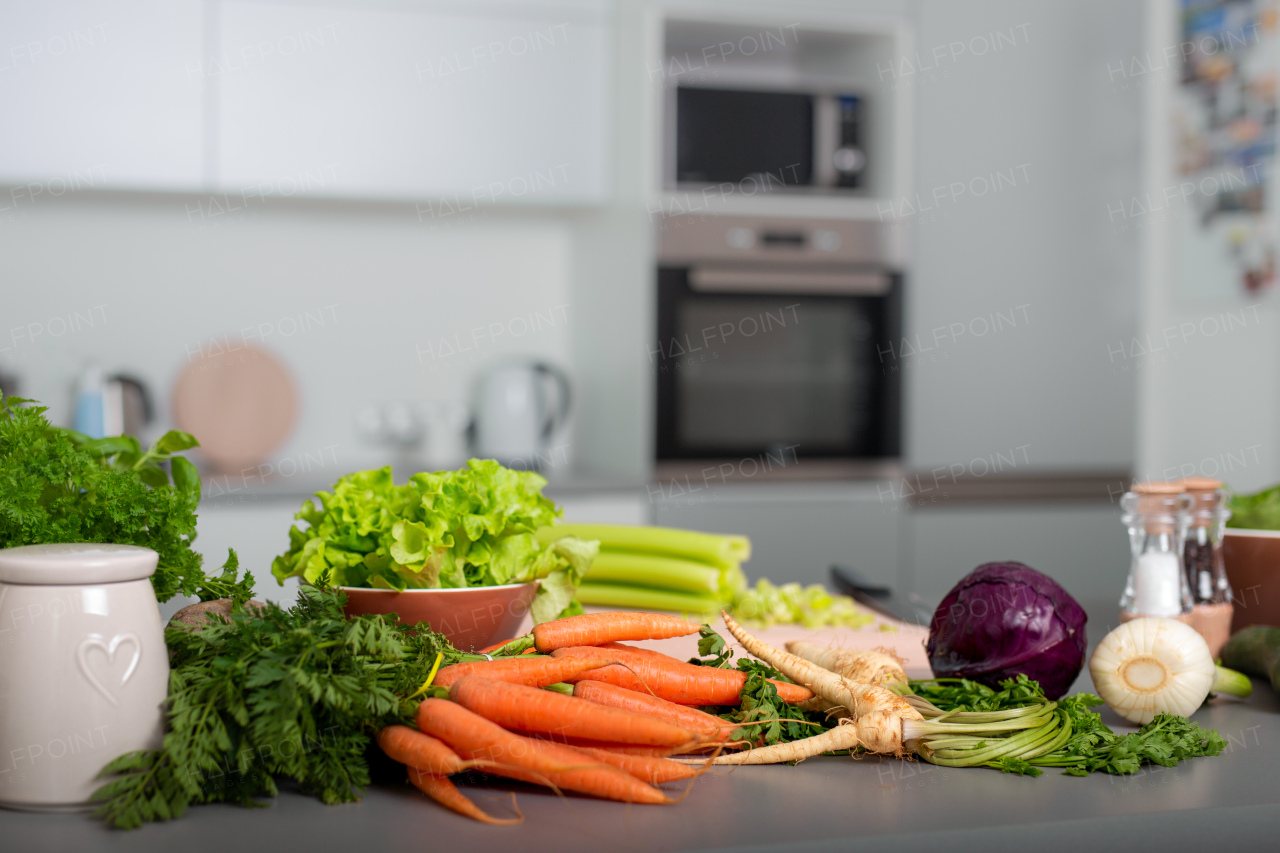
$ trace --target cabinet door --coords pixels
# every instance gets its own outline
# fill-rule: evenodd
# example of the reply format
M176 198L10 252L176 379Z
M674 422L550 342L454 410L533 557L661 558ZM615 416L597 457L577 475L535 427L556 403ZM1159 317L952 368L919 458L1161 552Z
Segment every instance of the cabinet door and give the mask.
M899 502L882 500L876 484L805 484L707 488L675 482L654 484L650 491L655 500L656 525L720 533L742 534L751 538L753 555L743 569L752 582L764 577L774 582L826 583L832 563L854 568L871 582L897 587Z
M33 203L80 189L199 189L202 171L202 4L196 0L121 0L117 2L70 1L53 3L9 2L0 5L0 110L6 131L0 135L0 183L16 185L5 200L10 206Z
M219 6L219 47L211 61L219 107L219 184L228 193L407 199L450 199L420 206L424 221L483 203L554 203L599 200L605 184L606 19L602 2L516 4L428 2L412 5L277 5L228 0Z

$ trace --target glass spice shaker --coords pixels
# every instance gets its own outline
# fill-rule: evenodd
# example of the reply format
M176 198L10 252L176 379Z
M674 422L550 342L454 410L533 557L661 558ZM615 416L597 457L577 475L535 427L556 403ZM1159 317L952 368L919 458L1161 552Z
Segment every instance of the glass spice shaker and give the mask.
M1191 624L1204 636L1215 659L1230 635L1233 612L1232 593L1225 569L1222 546L1225 525L1231 514L1227 506L1229 494L1221 481L1205 477L1189 477L1177 482L1192 498L1191 517L1184 543L1184 566L1193 601Z
M1172 617L1188 623L1194 605L1183 562L1184 545L1192 500L1177 483L1150 482L1137 484L1122 497L1123 522L1128 526L1132 556L1130 571L1120 603L1122 622L1144 616Z

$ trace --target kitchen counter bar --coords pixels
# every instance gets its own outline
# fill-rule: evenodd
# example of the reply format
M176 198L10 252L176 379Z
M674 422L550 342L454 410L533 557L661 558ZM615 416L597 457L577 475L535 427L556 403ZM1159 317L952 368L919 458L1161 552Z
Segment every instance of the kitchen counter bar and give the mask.
M1192 760L1174 768L1151 767L1133 777L1069 777L1050 769L1034 780L983 769L955 769L891 759L817 758L796 766L718 768L700 779L682 803L662 807L615 804L513 786L526 822L513 828L480 825L446 811L406 785L373 785L360 803L332 807L288 791L262 810L221 805L193 807L180 820L131 832L109 832L83 815L47 815L0 811L0 836L5 851L237 851L540 851L806 850L944 850L950 853L1025 848L1037 851L1203 851L1229 845L1233 851L1277 850L1280 840L1280 702L1266 682L1255 681L1255 695L1246 703L1217 702L1195 714L1195 721L1218 730L1231 743L1220 757ZM493 814L509 813L511 798L493 787L467 787L467 794ZM1106 722L1119 730L1116 718L1104 711ZM1089 689L1085 674L1076 689Z

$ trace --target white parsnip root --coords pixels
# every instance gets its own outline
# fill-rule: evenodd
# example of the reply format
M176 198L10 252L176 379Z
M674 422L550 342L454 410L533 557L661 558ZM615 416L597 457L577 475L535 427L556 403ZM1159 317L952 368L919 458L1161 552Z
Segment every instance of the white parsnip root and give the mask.
M922 715L903 699L889 690L876 684L857 683L797 655L779 650L750 635L728 615L722 616L729 631L749 653L773 667L790 679L806 687L833 706L843 707L851 719L834 728L811 738L716 758L715 764L748 764L796 761L826 752L860 746L872 752L900 755L905 751L904 721L923 721Z
M901 685L904 689L908 679L900 658L889 652L878 650L844 650L828 647L805 641L791 641L786 644L787 651L856 683L874 685ZM842 706L836 705L820 696L814 697L796 705L799 709L807 711L829 712L836 716L843 716Z
M793 641L786 644L787 651L856 683L876 685L891 683L905 683L908 679L900 658L884 651L876 650L844 650L828 647L805 641Z

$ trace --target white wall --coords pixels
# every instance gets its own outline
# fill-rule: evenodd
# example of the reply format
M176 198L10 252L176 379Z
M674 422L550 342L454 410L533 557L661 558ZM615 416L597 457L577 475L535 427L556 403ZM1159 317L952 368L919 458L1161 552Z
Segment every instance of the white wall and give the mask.
M69 424L73 380L88 359L137 373L159 393L166 419L168 390L190 358L227 344L262 343L291 368L300 388L301 412L296 432L276 456L299 459L323 457L336 471L315 471L320 482L344 471L387 462L388 453L357 440L352 420L356 406L369 401L464 400L476 371L508 353L528 353L568 363L574 314L570 290L570 228L555 216L490 212L475 221L420 218L413 205L267 203L232 213L212 214L209 196L81 196L26 204L0 228L0 371L19 374L24 394L49 403L54 422ZM470 350L448 356L446 345Z

